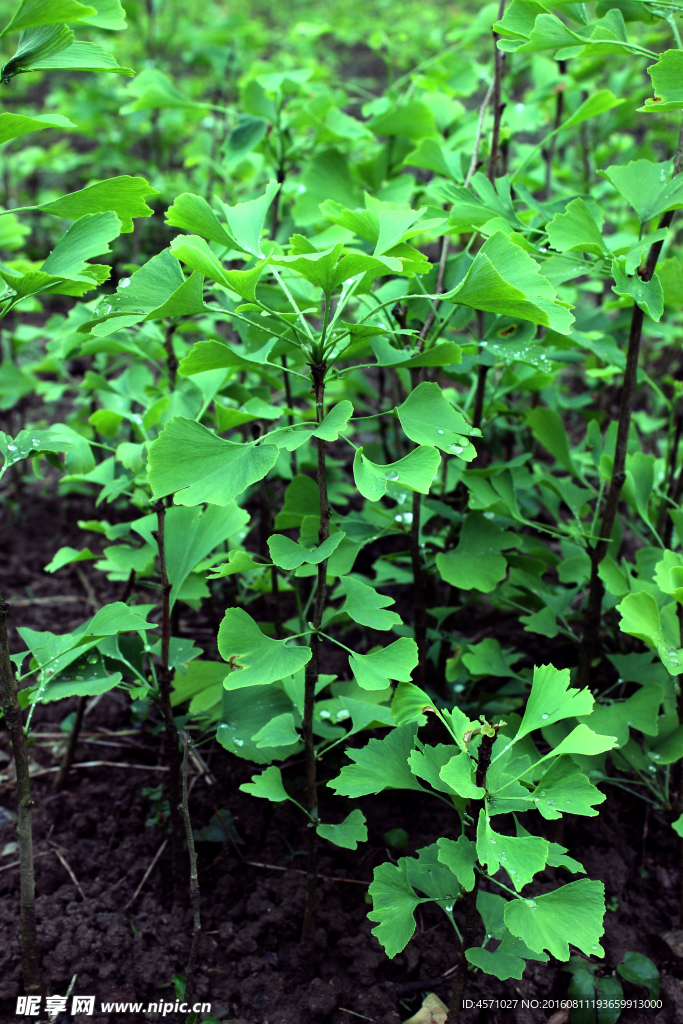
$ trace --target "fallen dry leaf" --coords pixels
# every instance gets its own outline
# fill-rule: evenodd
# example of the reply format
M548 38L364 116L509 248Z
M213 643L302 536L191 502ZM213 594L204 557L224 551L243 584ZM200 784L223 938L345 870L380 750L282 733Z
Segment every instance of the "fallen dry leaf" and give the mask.
M569 1010L565 1009L557 1012L553 1015L547 1020L546 1024L567 1024L569 1017Z
M683 930L675 930L672 931L661 933L661 936L673 952L679 957L683 957Z
M429 993L425 998L419 1011L403 1024L445 1024L446 1019L448 1012L448 1008L438 996L433 993Z

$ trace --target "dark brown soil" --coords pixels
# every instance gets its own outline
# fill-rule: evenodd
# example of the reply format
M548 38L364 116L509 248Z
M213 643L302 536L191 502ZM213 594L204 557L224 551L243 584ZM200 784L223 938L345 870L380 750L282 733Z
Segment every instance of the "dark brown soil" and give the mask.
M230 811L240 841L198 842L203 928L195 997L210 1002L217 1018L230 1024L352 1024L360 1020L397 1024L416 1012L428 990L448 1001L456 946L447 918L432 904L421 907L416 934L403 954L389 961L371 933L365 887L374 867L391 855L382 836L388 829L402 827L410 834L406 854L455 832L446 808L411 794L389 793L360 802L369 825L369 841L354 854L324 843L319 871L333 880L322 881L315 955L303 956L298 943L302 915L306 833L302 818L291 805L270 805L238 791L255 769L211 744L201 749L215 782L192 769L191 813L195 829L205 828L216 811ZM165 838L164 821L149 825L158 806L141 791L165 781L157 714L135 724L126 697L116 692L104 696L87 716L76 762L103 760L131 766L74 768L64 794L51 793L53 773L39 773L59 763L59 751L50 737L33 746L38 931L45 982L51 994L63 994L76 974L75 994L96 995L96 1015L76 1017L80 1024L106 1024L163 1019L153 1013L99 1013L100 1002L174 1002L172 977L186 969L192 926L190 907L173 911L168 846L131 906L131 899ZM561 840L590 876L605 881L608 901L603 972L613 972L627 950L642 951L656 962L661 974L663 1010L623 1011L621 1024L672 1024L683 1021L683 963L660 936L680 926L681 862L678 841L665 819L621 791L611 789L598 819L565 819L563 835L548 831L547 839ZM41 570L61 543L82 544L75 520L93 516L90 498L73 496L58 503L32 489L23 499L20 518L3 509L0 546L0 579L5 597L14 602L12 624L64 632L93 612L88 601L116 599L118 589L86 564L48 577ZM469 999L518 999L516 1009L468 1009L462 1024L547 1021L555 1011L543 1002L566 997L569 975L556 963L530 964L521 983L473 975L466 994ZM0 1022L15 1022L16 996L21 993L18 923L18 874L11 849L0 860ZM0 855L12 841L16 797L6 731L0 740ZM209 607L180 623L210 655L215 628ZM35 717L37 735L56 732L72 705L39 707ZM326 812L337 821L350 809L322 785L321 798ZM535 883L539 893L570 877L550 868ZM303 787L303 764L295 758L284 770L290 785ZM623 982L626 996L645 999L646 990ZM337 773L339 764L322 763L323 782ZM107 738L106 733L132 729L132 735ZM522 1000L538 1000L538 1008L522 1008ZM14 650L22 648L14 631Z

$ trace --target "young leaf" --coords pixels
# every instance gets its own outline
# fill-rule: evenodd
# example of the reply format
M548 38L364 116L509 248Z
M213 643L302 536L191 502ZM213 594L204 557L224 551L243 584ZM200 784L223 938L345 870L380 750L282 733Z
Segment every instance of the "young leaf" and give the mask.
M593 806L604 802L606 796L597 789L582 772L579 766L569 755L563 754L554 761L541 778L532 794L535 805L543 817L550 820L560 818L563 812L591 816L595 816L599 813Z
M462 527L458 544L452 551L438 554L436 560L437 568L442 578L453 586L466 590L476 589L484 593L490 593L507 574L507 562L504 556L500 553L502 549L517 546L517 539L513 533L505 532L479 512L470 512Z
M232 690L253 685L264 685L294 674L311 659L310 647L292 645L286 640L273 640L262 633L254 619L241 608L230 608L226 611L218 633L218 651L233 670L225 681L225 687Z
M401 726L411 722L418 722L423 725L426 720L423 716L426 711L434 711L434 703L423 690L411 683L399 683L394 694L391 707L392 717L397 725Z
M518 892L533 879L535 874L544 869L549 853L549 844L544 838L530 835L513 837L494 832L489 823L486 813L482 807L478 820L476 848L479 862L488 866L489 873L494 876L502 865L509 876L513 885Z
M347 748L346 752L354 764L343 767L338 777L327 783L339 796L357 797L372 794L376 794L387 788L425 791L413 775L408 764L408 756L413 748L416 729L413 724L392 729L383 739L371 739L365 747L359 749Z
M273 445L240 444L222 439L197 422L181 417L174 417L150 447L148 458L148 478L156 499L174 492L176 504L195 505L205 502L220 505L227 505L253 483L263 478L275 463L279 449Z
M570 674L568 669L559 670L550 664L534 668L532 688L516 738L520 739L536 729L545 727L565 718L590 714L593 706L593 697L588 689L570 689Z
M343 576L340 581L342 588L346 595L346 600L341 610L347 614L356 622L369 628L381 630L388 630L402 621L400 616L394 612L384 610L395 603L394 599L378 593L375 589L349 576Z
M626 980L634 984L647 988L649 1000L658 1000L660 987L660 979L659 972L653 961L646 956L636 951L627 951L621 964L617 965L617 972Z
M474 770L474 765L468 753L461 752L450 759L440 772L440 778L457 794L466 799L482 800L486 790L476 785L473 774Z
M373 464L363 453L363 449L359 448L356 452L353 465L354 480L361 495L371 501L379 501L384 495L388 484L393 482L424 494L428 493L432 481L438 470L441 460L435 448L423 445L416 448L406 456L398 461L387 465Z
M535 261L501 231L496 231L485 243L477 254L463 281L454 289L444 294L443 300L546 325L561 334L569 334L573 318L568 309L557 301L555 291L548 279L542 276Z
M475 880L474 867L477 860L476 844L462 834L457 841L441 838L436 842L439 849L438 857L439 861L449 868L457 878L459 883L464 890L470 891L474 888Z
M275 534L268 538L268 546L273 563L289 572L303 564L319 564L330 556L336 549L346 535L340 531L334 533L316 548L312 550L286 536Z
M381 690L386 688L391 680L410 681L412 671L418 663L418 649L414 640L403 637L386 647L366 655L354 654L350 656L349 665L358 684L365 690Z
M446 400L438 384L423 382L412 391L406 400L397 410L400 422L406 435L419 445L430 445L440 449L448 454L454 454L466 461L472 461L476 456L476 449L463 434L480 435L480 431L471 427L460 413L455 410Z
M587 956L604 956L604 951L598 942L604 931L602 923L605 911L603 882L581 879L548 893L533 898L512 900L506 904L504 916L506 926L512 934L521 938L532 951L541 952L545 949L558 959L566 962L569 958L569 944L576 946Z
M252 776L251 782L240 785L240 790L249 793L253 796L266 799L272 802L281 802L290 799L283 786L281 771L277 766L271 766L258 775Z
M373 902L373 908L368 915L370 920L379 922L372 932L384 948L387 956L392 958L404 949L415 931L414 909L422 902L428 902L416 896L406 877L403 857L397 866L386 861L374 869L373 881L368 890Z
M319 824L316 829L317 833L337 846L356 851L358 843L367 841L368 836L365 816L361 810L356 808L339 824Z

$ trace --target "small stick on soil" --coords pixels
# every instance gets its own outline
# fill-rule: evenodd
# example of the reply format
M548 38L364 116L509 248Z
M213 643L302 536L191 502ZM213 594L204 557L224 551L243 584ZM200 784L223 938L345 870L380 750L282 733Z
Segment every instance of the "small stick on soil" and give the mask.
M67 872L83 900L85 901L86 897L71 867L55 843L49 842L53 852Z
M243 860L244 863L250 866L284 872L297 873L307 875L307 871L303 869L291 868L279 865L273 865L261 862L256 862ZM367 881L345 878L337 876L332 876L318 875L317 877L322 880L332 882L341 882L369 886L371 883Z
M15 861L1 867L0 868L0 873L9 870L18 866L20 866L21 861ZM48 856L50 851L46 851L34 854L34 860L43 857Z
M157 851L146 871L134 894L123 909L125 913L132 905L141 891L150 875L168 843L168 839L165 839Z
M43 995L43 988L38 950L35 905L35 883L32 826L32 810L34 805L31 790L27 741L23 723L23 711L19 703L17 691L17 682L10 656L7 628L7 614L9 607L0 594L0 685L4 716L10 734L15 763L18 798L18 819L16 828L19 846L20 866L20 903L22 968L25 992L30 995Z
M123 762L115 762L104 760L86 762L76 762L71 765L72 768L111 767L126 769L136 769L148 771L158 771L165 772L170 771L169 766L157 766ZM55 766L47 769L41 769L35 772L30 773L31 778L38 777L60 771L59 767Z
M190 864L190 899L193 911L193 935L186 973L184 999L186 1003L190 1003L193 977L201 935L200 892L198 878L197 858L189 811L187 778L189 753L192 745L192 739L185 733L183 738L184 748L182 767L182 799L179 809L182 813L187 841Z

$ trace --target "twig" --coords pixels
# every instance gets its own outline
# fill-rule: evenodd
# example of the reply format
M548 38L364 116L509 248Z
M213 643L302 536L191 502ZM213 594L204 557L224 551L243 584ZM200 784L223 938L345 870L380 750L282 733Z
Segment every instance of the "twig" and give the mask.
M258 862L243 860L244 863L250 866L284 872L298 873L304 875L308 874L306 870ZM322 880L332 882L342 882L367 886L371 884L370 882L361 880L351 879L335 876L317 875Z
M184 998L187 1003L191 1002L190 994L201 934L200 893L198 878L197 858L189 811L187 778L189 753L192 745L192 740L186 733L183 738L184 746L182 769L182 799L179 807L184 821L190 864L190 884L189 889L193 915L193 934L186 972Z
M367 1017L367 1016L356 1012L347 1008L339 1007L340 1012L345 1012L357 1017L373 1022L374 1018Z
M76 762L71 765L72 768L109 767L138 769L148 771L161 771L165 772L170 770L168 766L155 766L124 762L113 762L105 760L97 760L99 761L81 762ZM34 778L60 771L58 766L45 769L41 769L35 772L30 772L30 777ZM14 780L5 780L8 781L16 781Z
M86 897L71 867L55 843L49 842L53 852L67 872L83 900L85 901Z
M144 874L142 879L128 903L123 908L124 912L128 910L132 906L150 875L168 843L168 837L162 843Z
M494 50L493 110L494 118L488 164L488 178L493 184L497 175L499 140L502 111L501 96L501 86L505 57L505 53L498 48L497 43L499 35L493 32ZM498 21L502 19L505 9L505 0L500 0L498 15Z
M21 865L21 861L15 861L1 867L0 868L0 873L4 872ZM45 851L34 854L34 860L43 857L48 856L51 851Z
M464 183L465 188L470 187L471 180L476 170L478 164L479 152L483 131L483 124L485 115L493 94L494 88L494 82L491 82L479 109L473 152L469 168Z

